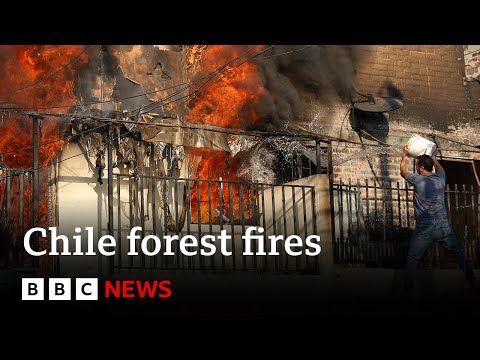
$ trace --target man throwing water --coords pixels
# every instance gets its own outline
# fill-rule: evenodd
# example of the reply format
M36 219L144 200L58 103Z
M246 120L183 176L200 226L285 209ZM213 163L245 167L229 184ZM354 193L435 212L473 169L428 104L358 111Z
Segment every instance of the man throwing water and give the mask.
M475 277L472 269L466 260L465 255L456 237L448 220L445 204L445 194L446 176L444 168L438 162L434 153L432 157L426 154L416 157L416 173L407 173L406 159L409 151L408 143L404 148L400 166L400 171L401 175L410 185L414 187L414 213L416 221L416 226L409 243L409 248L406 263L407 274L406 281L406 290L411 291L414 284L414 278L418 262L422 257L430 244L434 241L439 241L451 253L455 256L457 261L465 275L465 279L473 283Z

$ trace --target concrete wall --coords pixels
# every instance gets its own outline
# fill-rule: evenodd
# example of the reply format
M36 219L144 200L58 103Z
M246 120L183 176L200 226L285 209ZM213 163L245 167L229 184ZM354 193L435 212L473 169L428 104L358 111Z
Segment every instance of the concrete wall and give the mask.
M260 200L265 199L265 211L267 215L266 221L267 227L265 228L267 235L282 234L286 236L295 234L304 239L309 235L316 234L320 236L322 251L318 258L320 271L328 271L333 261L332 240L330 215L330 197L328 175L312 175L312 176L288 183L287 185L304 185L313 187L315 195L310 189L298 187L292 187L286 186L283 190L287 206L283 210L282 193L282 186L277 186L266 190ZM312 266L314 258L303 256L298 258L301 260L300 266ZM289 268L294 268L295 257L289 256L284 257L289 263ZM272 198L272 191L275 202L268 200ZM316 223L316 233L315 229L314 220Z
M82 227L82 245L85 252L87 247L87 234L84 228L94 226L94 244L102 235L107 233L107 219L106 206L107 202L106 183L100 185L97 181L97 174L92 173L83 155L61 162L58 171L57 185L58 219L58 233L68 236L70 240L69 244L71 249L74 249L74 241L72 237L75 233L75 227ZM94 274L101 273L102 269L100 262L102 258L95 256L59 256L60 273L64 276L78 276L82 274ZM69 144L60 155L59 161L80 153L79 147L73 144Z
M227 230L227 234L233 234L233 240L226 245L229 250L234 249L234 256L221 256L219 243L216 253L213 257L199 256L188 257L181 254L178 245L178 241L174 241L173 250L179 256L164 256L165 244L163 240L160 254L155 257L142 256L139 250L141 242L137 241L138 256L127 256L129 245L127 236L135 225L141 227L145 230L139 235L143 237L154 233L154 218L156 222L156 234L161 240L164 234L172 235L172 232L165 232L165 211L161 199L163 192L161 182L144 179L143 188L138 179L126 176L114 179L113 199L114 236L117 240L116 253L113 259L116 267L121 266L126 272L130 272L129 267L136 268L190 269L195 268L251 269L273 271L303 269L312 269L316 267L316 259L302 255L297 258L286 254L283 248L283 241L278 242L280 256L243 256L244 244L242 237L248 225L226 223L222 226L217 223L199 225L188 221L187 217L179 234L180 238L187 234L193 235L199 239L203 236L209 234L217 236L222 228ZM321 236L322 253L317 257L320 269L327 269L332 261L328 175L315 175L286 185L296 185L300 187L285 186L282 199L282 188L278 186L270 187L258 192L257 200L259 216L259 221L254 225L266 228L265 237L269 235L299 235L304 241L307 236L315 234L314 220L316 223L316 233ZM107 182L105 169L103 186L97 182L97 173L90 170L83 155L60 163L56 180L56 188L58 233L66 235L70 240L69 245L72 252L75 245L73 237L75 227L82 228L82 250L87 251L87 234L84 227L94 227L94 248L96 252L98 239L107 233L108 212L107 201ZM110 258L97 254L97 256L59 256L60 272L62 276L73 276L108 273ZM183 194L185 182L180 181L165 182L170 213L175 217L172 187L177 184L179 203L179 218L181 214ZM59 160L65 159L81 152L77 146L70 144L63 152ZM152 194L155 194L156 208L153 212ZM302 189L301 185L311 186ZM311 189L315 189L315 198Z

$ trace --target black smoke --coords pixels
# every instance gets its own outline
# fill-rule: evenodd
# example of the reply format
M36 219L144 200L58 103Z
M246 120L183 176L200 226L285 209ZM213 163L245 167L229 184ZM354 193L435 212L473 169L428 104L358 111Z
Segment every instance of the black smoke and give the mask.
M258 56L255 62L259 67L263 78L264 86L267 91L256 109L262 119L262 128L272 130L285 128L287 123L299 120L305 121L304 114L307 99L312 98L321 103L341 102L345 104L349 102L355 70L355 66L358 56L358 50L356 46L338 45L278 45Z
M99 87L98 79L101 78L105 83L114 81L114 80L118 66L118 62L115 56L114 57L109 46L97 45L89 46L88 52L89 58L88 64L82 68L76 81L74 93L83 103L91 103L100 102L100 98L92 95L92 89L98 89ZM111 103L106 102L104 106L111 110L112 106Z

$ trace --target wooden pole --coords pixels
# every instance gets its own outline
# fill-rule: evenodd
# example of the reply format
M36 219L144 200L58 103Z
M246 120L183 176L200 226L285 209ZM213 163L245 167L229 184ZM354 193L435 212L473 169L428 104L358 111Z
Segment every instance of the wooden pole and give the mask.
M32 116L33 122L33 226L38 228L39 224L39 200L40 196L39 192L40 190L39 179L39 147L40 143L39 134L39 118L36 116ZM35 232L34 238L32 243L34 251L39 251L39 241L38 232ZM34 262L35 266L38 266L38 257L34 257Z
M114 236L113 215L113 158L112 160L113 152L112 130L111 125L109 127L108 125L107 140L108 164L107 167L107 176L108 206L108 231L109 235ZM114 258L112 255L109 259L109 270L112 274L114 270Z
M330 209L330 220L331 224L332 244L333 248L335 249L335 221L334 200L333 187L334 183L333 166L333 147L331 141L327 146L328 165L327 165L329 181L329 187ZM340 194L337 196L341 196Z
M316 172L317 174L321 174L321 151L320 140L318 139L315 140L316 146Z

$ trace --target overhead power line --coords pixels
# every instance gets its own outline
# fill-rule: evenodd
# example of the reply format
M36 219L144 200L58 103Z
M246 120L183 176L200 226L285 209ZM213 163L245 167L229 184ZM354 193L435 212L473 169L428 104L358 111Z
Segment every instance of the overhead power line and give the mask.
M160 89L142 93L140 94L128 96L122 98L99 101L90 102L86 103L80 103L69 105L56 106L40 107L4 107L1 109L18 110L45 110L54 109L69 108L73 108L77 106L86 106L110 103L117 101L122 101L149 95L175 88L181 86L189 84L198 82L208 77L209 75L190 81L166 87Z
M317 45L309 45L302 48L293 50L287 52L276 54L271 55L267 56L259 57L255 57L255 60L260 59L264 59L276 57L285 55L301 51L305 50L309 48L315 47Z
M34 171L39 170L46 167L51 165L55 165L74 158L84 155L84 154L85 153L81 152L79 154L73 155L55 162L45 164L36 168L25 169L24 171L19 171L17 174L7 175L0 177L0 181L10 177L18 176L22 174L28 173ZM108 144L113 141L120 138L121 136L125 135L130 131L127 131L127 132L111 138L111 139L100 145L92 147L91 150L96 150L105 145Z
M194 80L174 85L160 89L124 97L123 98L98 101L68 105L41 107L14 107L6 108L4 109L21 110L46 110L51 109L72 108L78 106L86 106L110 103L117 101L122 101L135 98L154 94L159 92L186 85L189 85L184 88L155 102L150 103L143 108L139 108L130 112L133 113L143 110L151 106L162 102L186 90L195 84L205 79L215 75L231 63L235 61L239 58L253 49L252 47L238 57L230 61L204 76ZM50 75L46 78L22 88L3 93L0 93L0 95L12 93L23 90L41 83L54 76L75 61L86 51L89 46L87 46L83 51L63 67Z
M199 90L205 86L209 81L217 75L224 71L228 66L247 54L249 52L253 50L255 46L251 46L245 51L243 53L212 71L206 76L207 80L201 85L199 89L195 90L193 93L179 98L167 104L181 100L185 98L187 99L173 108L173 109L168 110L163 114L170 112L174 109L179 107L180 105L184 104L190 100L188 98L195 94L199 93ZM146 106L147 109L138 109L134 111L142 110L142 113L150 112L157 108L166 105L168 105L160 101L159 102L153 103ZM161 99L164 100L166 99Z
M191 94L183 96L168 103L163 103L153 107L147 111L152 111L160 106L164 106L169 104L181 100L186 99L180 103L176 106L171 109L167 110L159 116L164 116L180 106L190 101L197 96L203 91L217 82L221 80L221 78L217 78L214 82L209 84L208 87L205 87L215 76L221 73L226 69L228 65L238 60L252 50L255 47L252 47L234 59L223 65L218 68L209 74L211 77L197 89ZM247 62L259 55L275 47L275 44L267 48L248 58L234 67L227 70L227 75L234 71Z
M80 57L90 46L86 46L83 51L72 59L66 64L56 71L52 73L46 77L36 82L20 88L5 92L0 92L0 97L2 95L11 94L20 91L22 91L35 86L44 82L52 78L62 71L70 65L77 61Z
M239 56L216 69L210 73L194 80L177 84L160 89L129 96L117 99L113 99L86 103L80 103L68 105L51 106L43 107L6 107L3 109L14 110L43 110L69 108L73 108L77 106L88 106L115 102L116 101L123 101L149 95L186 85L190 85L157 101L151 103L142 108L139 108L129 112L132 113L147 110L146 112L151 111L147 109L152 106L154 110L155 108L168 104L190 97L194 97L194 94L200 93L198 91L170 102L166 103L162 103L162 102L179 94L188 89L193 85L205 79L215 76L224 70L229 65L255 48L253 46ZM42 80L19 89L13 90L10 92L0 93L0 95L20 91L40 83L55 75L69 65L75 61L87 50L88 46L79 55L68 64L48 77ZM248 59L249 60L254 58L260 54L273 48L276 45L273 45ZM167 111L170 112L179 106L177 106ZM190 100L188 99L182 104ZM161 103L161 105L157 106L156 105Z
M85 133L97 130L97 129L102 128L108 125L109 124L102 124L102 125L92 128L76 133L69 138L67 139L59 139L41 144L37 146L32 146L14 149L7 151L4 152L0 151L0 157L7 154L14 153L26 150L29 150L37 148L41 148L41 147L49 145L63 141L68 141L72 138Z

